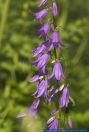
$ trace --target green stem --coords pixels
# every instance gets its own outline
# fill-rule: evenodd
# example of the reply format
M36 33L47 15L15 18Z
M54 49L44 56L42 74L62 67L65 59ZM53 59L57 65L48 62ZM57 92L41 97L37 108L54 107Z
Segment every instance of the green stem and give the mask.
M57 58L56 48L54 46L54 50L55 62Z

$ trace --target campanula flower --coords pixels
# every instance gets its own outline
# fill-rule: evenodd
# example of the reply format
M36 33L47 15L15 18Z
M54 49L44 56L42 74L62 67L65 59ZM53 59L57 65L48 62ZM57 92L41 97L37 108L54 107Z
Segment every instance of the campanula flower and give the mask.
M51 37L50 42L50 46L51 44L50 49L53 49L51 48L56 47L59 51L60 49L60 39L59 32L58 31L54 31Z
M69 101L69 89L66 87L65 87L62 92L62 96L60 100L60 104L59 102L60 106L61 107L68 107Z
M51 117L47 122L47 123L49 130L57 130L58 128L58 119L54 118L56 117Z
M48 125L54 121L55 117L56 116L52 116L52 117L48 119L47 124Z
M57 16L57 12L59 12L57 10L57 6L56 2L53 2L52 9L53 16Z
M48 9L42 9L42 10L34 14L35 18L39 20L41 22L42 22L44 18L48 13Z
M35 93L33 95L37 98L41 97L44 93L45 95L46 90L47 91L48 86L48 82L45 78L45 80L41 80L41 82L38 82L37 85L37 89Z
M41 0L41 2L37 5L40 7L44 5L46 5L44 4L48 1L46 0Z
M38 81L40 76L38 75L36 75L32 77L29 82L31 83L34 82Z
M63 77L63 74L62 67L60 62L56 62L54 66L53 71L50 77L49 78L50 80L56 78L56 80L60 81L60 83Z
M32 63L33 66L37 66L39 70L40 69L41 69L47 64L50 57L50 55L46 53L41 56L39 56L38 60Z
M45 24L40 28L38 32L38 36L43 35L44 36L48 36L48 32L49 33L51 27L50 23L47 23Z
M50 97L51 101L58 97L59 92L58 88L57 90L56 88L54 92L53 90L53 95L52 93Z
M48 101L49 105L55 98L57 98L60 90L59 89L51 88L49 91Z
M33 57L40 56L44 54L49 47L49 41L46 41L40 45L34 50L33 51Z
M38 99L34 100L34 101L30 107L29 108L27 112L27 113L20 114L15 117L18 118L19 118L27 116L32 116L32 117L37 115L37 109L39 105L40 101L41 100Z

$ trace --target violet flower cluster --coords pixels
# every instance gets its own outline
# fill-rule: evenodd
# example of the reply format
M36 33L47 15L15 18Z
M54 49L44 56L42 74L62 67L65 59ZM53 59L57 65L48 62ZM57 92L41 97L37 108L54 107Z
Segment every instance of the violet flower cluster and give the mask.
M44 8L46 4L47 4L49 0L41 0L41 1L38 5L39 9L41 6L41 10L34 14L35 19L36 19L40 22L41 26L37 33L38 37L44 38L43 39L43 41L37 48L33 50L33 57L37 59L33 62L32 61L32 66L35 66L37 69L38 73L32 77L29 81L31 83L36 83L36 89L35 93L33 93L34 98L35 98L32 104L28 110L28 112L23 114L17 115L17 118L30 115L32 116L36 116L37 114L38 108L40 104L41 98L45 98L44 99L47 103L47 105L51 105L51 103L54 103L56 108L51 111L50 113L50 117L47 122L47 127L49 130L53 129L57 130L59 128L65 127L64 125L63 127L63 123L69 126L69 128L72 128L72 122L68 114L66 114L66 112L70 104L70 93L67 84L64 84L65 80L64 82L65 79L62 66L61 61L57 56L57 52L61 52L61 42L59 32L56 24L56 28L54 25L55 25L56 21L55 20L58 14L58 9L57 5L56 0L50 1L52 4L51 8ZM45 23L43 22L44 18L49 14L47 13L51 12L53 20L53 21ZM52 66L52 70L50 74L50 76L47 68L48 65L48 69L51 69ZM66 117L66 121L65 121L60 118L64 118L65 115L67 115ZM53 82L57 84L56 85L52 84L51 86L51 82ZM52 31L52 26L54 26L54 29ZM42 8L43 6L43 10Z

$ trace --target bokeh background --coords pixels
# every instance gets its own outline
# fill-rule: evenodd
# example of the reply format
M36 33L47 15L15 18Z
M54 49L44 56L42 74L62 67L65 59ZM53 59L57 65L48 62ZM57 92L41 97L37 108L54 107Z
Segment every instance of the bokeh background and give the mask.
M32 102L33 98L31 95L35 89L35 85L28 83L29 78L35 73L35 69L31 67L32 55L32 51L42 40L35 36L36 30L39 26L39 22L35 21L31 13L31 11L35 12L38 11L37 5L40 0L0 0L0 132L26 132L25 125L31 123L31 120L25 121L16 119L16 114L25 112ZM61 39L63 43L68 47L62 51L65 65L71 90L71 94L74 99L76 104L71 113L71 117L73 121L74 128L89 128L89 0L57 0L58 4L59 10L57 21L59 28ZM50 108L43 103L42 102L39 113L40 116L39 121L33 122L34 127L37 122L40 124L42 123L43 129L46 121L49 117L49 112L51 108ZM35 132L34 130L28 129L28 132ZM39 128L39 132L42 130Z

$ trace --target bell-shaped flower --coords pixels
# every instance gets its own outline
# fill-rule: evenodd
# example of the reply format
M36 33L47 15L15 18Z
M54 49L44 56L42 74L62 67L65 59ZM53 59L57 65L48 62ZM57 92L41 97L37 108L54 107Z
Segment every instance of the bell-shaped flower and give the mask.
M62 92L62 96L59 103L60 107L68 107L69 101L69 89L66 87L65 87Z
M32 63L33 66L37 66L39 70L41 69L47 64L50 57L50 55L46 53L41 56L38 57L40 58L36 59L38 60Z
M50 80L56 78L56 80L60 81L60 83L63 77L63 74L62 67L60 62L56 62L54 66L53 71L50 77L49 78Z
M47 23L43 25L39 30L37 34L38 36L43 35L44 36L48 36L48 34L50 30L51 26L50 23Z
M59 32L58 31L54 31L51 37L50 42L50 50L54 47L56 47L59 51L60 49L60 39Z
M42 9L42 10L34 14L35 18L39 20L41 22L42 22L44 18L48 13L48 9Z
M41 81L37 83L37 89L35 93L33 95L37 98L38 98L45 94L46 91L47 93L48 86L48 82L45 78L45 80L41 80Z
M34 50L33 51L33 57L40 56L44 54L48 48L49 46L49 41L46 41L40 45Z
M50 95L50 99L52 100L49 101L53 101L56 97L57 98L59 94L59 89L56 89L51 92L54 92Z
M52 9L53 16L57 16L58 11L57 10L57 6L56 2L53 2Z
M48 128L49 130L53 130L54 131L58 129L58 119L54 118L56 117L51 117L47 122Z
M46 0L41 0L41 2L37 5L40 7L44 5L46 5L44 4L48 1Z
M28 116L32 117L37 116L37 109L39 105L40 101L41 100L38 99L34 100L34 101L30 107L29 108L27 112L22 114L17 115L16 118L20 118L23 117Z
M39 75L36 75L32 77L29 82L32 83L38 81L40 77Z
M47 124L48 125L54 121L55 117L56 116L52 116L52 117L48 119Z

